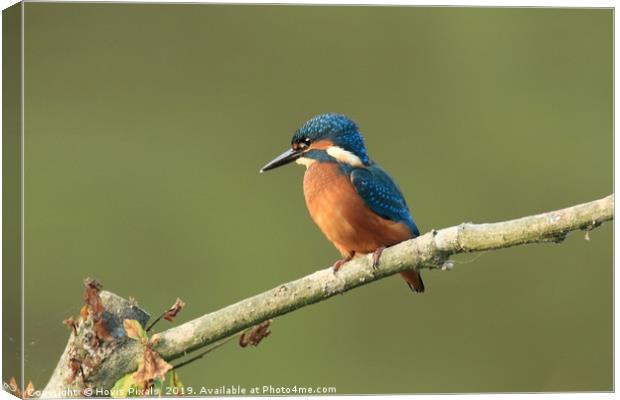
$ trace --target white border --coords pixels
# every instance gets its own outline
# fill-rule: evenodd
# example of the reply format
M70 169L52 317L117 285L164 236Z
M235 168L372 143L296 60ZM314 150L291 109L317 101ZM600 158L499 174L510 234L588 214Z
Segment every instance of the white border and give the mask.
M616 1L552 1L548 0L540 1L486 1L482 0L466 1L459 0L445 1L437 0L432 2L400 0L383 1L379 0L341 0L337 2L324 0L316 0L311 2L291 0L281 3L263 0L223 1L219 0L206 2L169 0L165 1L154 0L148 1L140 1L134 0L128 2L139 3L207 3L232 4L274 4L323 5L374 5L387 6L394 5L427 6L512 7L556 7L573 8L577 7L596 8L616 8ZM483 396L490 396L495 399L514 399L518 397L552 399L605 399L615 397L612 393L552 393L550 394L496 394L474 395L459 395L459 399L474 399ZM21 141L22 163L21 167L22 199L22 211L21 215L22 235L21 251L22 263L21 279L22 291L22 313L24 304L24 223L24 140L24 98L22 94L22 111L21 116L22 132ZM615 345L618 333L615 329L615 313L618 308L617 299L614 295L614 387L618 379L618 370L615 366L617 353ZM453 399L455 395L416 395L414 399ZM617 113L615 98L617 83L614 79L614 155L617 154L618 146L615 140L615 117ZM614 16L614 78L617 72L617 66L615 62L616 46L618 42L618 35L615 29L615 14ZM347 399L360 396L317 396L312 399ZM617 226L614 222L614 249L618 249L619 243ZM382 399L407 398L411 396L380 395L373 397ZM3 10L17 2L9 0L0 0L0 4ZM7 393L0 389L0 399L15 399ZM614 158L614 193L618 175ZM24 8L22 8L22 39L24 37ZM102 1L66 0L62 2L104 2ZM618 287L617 283L618 277L614 269L614 288ZM21 86L23 95L25 84L23 70ZM24 41L22 40L22 67L24 62ZM22 317L22 344L24 339L24 321ZM23 375L24 350L22 346L22 373ZM0 162L0 184L2 166ZM0 18L0 37L2 23ZM31 0L27 2L33 2L39 0ZM614 266L615 264L615 250L614 252ZM0 230L0 241L2 234ZM0 319L0 330L2 323Z

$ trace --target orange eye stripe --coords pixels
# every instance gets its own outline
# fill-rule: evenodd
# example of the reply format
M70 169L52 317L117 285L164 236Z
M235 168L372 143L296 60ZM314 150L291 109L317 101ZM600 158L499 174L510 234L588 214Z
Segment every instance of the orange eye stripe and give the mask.
M332 146L333 146L333 142L330 140L321 140L317 142L311 144L309 148L312 149L319 149L324 150Z

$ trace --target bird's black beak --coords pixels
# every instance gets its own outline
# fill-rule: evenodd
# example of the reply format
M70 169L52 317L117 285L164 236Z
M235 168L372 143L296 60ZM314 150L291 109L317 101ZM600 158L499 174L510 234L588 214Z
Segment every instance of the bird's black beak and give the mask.
M293 149L289 149L271 161L263 167L260 171L261 173L287 164L292 162L301 157L303 153L302 149L295 150Z

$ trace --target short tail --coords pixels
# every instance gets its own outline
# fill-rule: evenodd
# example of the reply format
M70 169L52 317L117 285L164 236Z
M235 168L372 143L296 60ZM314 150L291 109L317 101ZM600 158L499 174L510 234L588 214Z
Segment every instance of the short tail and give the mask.
M417 293L422 293L425 289L420 273L416 270L408 270L410 271L401 272L401 275L405 280L408 285L411 289L413 291Z

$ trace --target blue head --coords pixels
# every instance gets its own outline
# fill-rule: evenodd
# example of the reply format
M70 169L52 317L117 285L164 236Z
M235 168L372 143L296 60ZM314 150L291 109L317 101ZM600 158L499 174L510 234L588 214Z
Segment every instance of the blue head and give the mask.
M363 137L354 122L346 116L335 113L328 113L316 116L306 122L294 133L291 143L291 148L273 160L262 168L261 172L276 168L301 158L306 158L318 160L331 160L352 165L368 165L372 163L367 154Z

